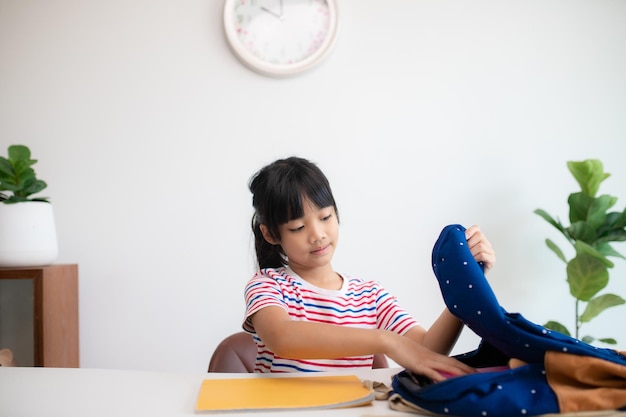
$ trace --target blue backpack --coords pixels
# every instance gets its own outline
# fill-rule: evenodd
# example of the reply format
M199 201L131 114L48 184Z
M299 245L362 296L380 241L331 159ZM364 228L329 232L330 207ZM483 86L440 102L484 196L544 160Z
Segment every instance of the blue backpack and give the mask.
M449 310L483 339L475 351L455 356L459 360L479 369L478 373L455 377L436 383L405 370L393 377L390 404L392 408L444 416L471 417L483 417L534 416L551 413L574 413L613 410L626 411L626 355L611 349L599 348L530 322L518 313L509 313L500 306L484 275L481 265L475 261L467 245L464 226L451 225L444 228L433 249L432 263L445 303ZM492 370L480 373L480 368L488 368Z

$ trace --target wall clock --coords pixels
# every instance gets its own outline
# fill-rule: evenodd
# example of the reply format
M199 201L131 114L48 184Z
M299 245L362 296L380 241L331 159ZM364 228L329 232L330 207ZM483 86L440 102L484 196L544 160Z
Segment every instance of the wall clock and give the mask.
M331 50L336 40L338 28L338 19L337 0L225 0L223 18L224 29L227 41L234 54L248 67L264 75L278 77L290 76L306 71L321 61Z

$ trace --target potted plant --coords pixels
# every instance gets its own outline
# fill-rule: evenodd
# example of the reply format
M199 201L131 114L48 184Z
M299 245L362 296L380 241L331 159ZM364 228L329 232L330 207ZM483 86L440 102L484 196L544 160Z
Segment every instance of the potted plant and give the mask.
M575 252L575 256L568 260L563 252L552 240L546 238L546 244L565 264L570 293L574 298L574 312L575 326L574 337L578 339L581 325L590 321L608 308L624 304L626 300L615 294L597 294L609 284L609 268L615 267L609 257L626 258L612 248L610 242L626 241L626 210L608 212L617 203L617 197L609 195L597 195L600 185L610 174L604 172L602 161L595 159L589 159L580 162L568 161L567 167L580 186L581 191L570 194L568 200L570 225L566 226L540 208L534 211L562 233ZM596 340L609 344L617 344L616 339L609 337L597 338L587 335L581 339L589 344ZM556 321L548 321L545 326L554 330L570 335L567 327ZM580 311L584 305L584 311Z
M0 267L11 267L38 266L50 264L56 259L58 252L55 222L51 203L48 198L32 196L47 187L46 183L36 177L36 173L32 167L38 160L31 159L31 153L28 147L23 145L13 145L8 147L8 158L0 156Z

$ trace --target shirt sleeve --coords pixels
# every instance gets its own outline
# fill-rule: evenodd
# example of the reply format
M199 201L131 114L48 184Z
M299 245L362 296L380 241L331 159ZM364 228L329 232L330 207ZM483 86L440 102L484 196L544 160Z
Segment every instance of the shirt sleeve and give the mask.
M405 310L399 305L396 297L391 294L381 286L378 288L377 315L377 319L378 327L385 330L392 331L401 335L405 334L412 328L419 325L419 322L415 319Z
M281 289L276 280L267 275L263 271L259 271L255 275L246 285L244 294L246 306L245 315L243 325L244 330L251 333L255 333L250 317L257 312L262 309L269 306L277 306L287 310Z

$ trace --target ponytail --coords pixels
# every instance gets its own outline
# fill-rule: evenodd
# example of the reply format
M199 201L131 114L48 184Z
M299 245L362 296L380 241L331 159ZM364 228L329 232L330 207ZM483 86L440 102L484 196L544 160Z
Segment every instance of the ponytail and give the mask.
M264 237L260 227L261 223L257 220L257 216L254 215L252 221L252 226L255 242L255 249L258 265L260 269L271 268L278 268L287 265L287 260L281 246L269 243Z

